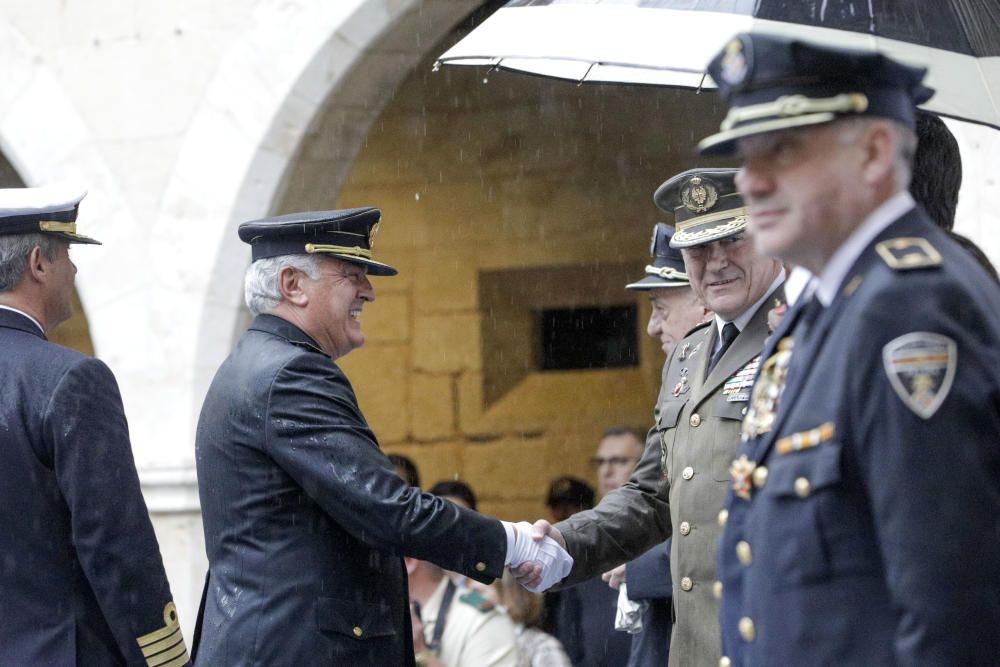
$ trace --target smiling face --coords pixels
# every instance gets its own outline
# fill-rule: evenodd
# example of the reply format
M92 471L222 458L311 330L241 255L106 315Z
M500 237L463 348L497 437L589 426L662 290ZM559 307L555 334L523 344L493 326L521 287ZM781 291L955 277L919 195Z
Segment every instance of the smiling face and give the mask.
M652 308L646 332L652 337L659 339L664 354L669 356L672 350L685 334L706 317L708 312L692 289L686 286L650 289L649 297Z
M367 269L362 265L350 263L323 256L320 260L320 276L315 280L305 277L302 282L302 290L308 300L304 314L306 331L319 343L321 348L334 359L341 357L364 343L364 335L361 328L360 317L364 303L375 300L374 290L367 276Z
M747 205L755 243L761 253L803 266L818 275L836 250L874 206L864 180L871 176L869 139L870 126L845 127L843 123L837 122L813 127L775 132L743 138L738 144L743 166L736 178L736 184Z
M735 320L763 296L782 268L778 261L757 253L751 240L745 231L716 241L682 249L686 268L692 288L708 308L727 321Z

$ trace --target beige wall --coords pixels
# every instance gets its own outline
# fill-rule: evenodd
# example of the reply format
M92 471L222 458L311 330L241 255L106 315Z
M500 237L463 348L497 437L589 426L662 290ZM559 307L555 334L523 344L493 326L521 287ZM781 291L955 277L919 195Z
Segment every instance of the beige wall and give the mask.
M324 180L337 152L331 143L338 120L334 112L320 119L306 139L290 172L278 212L375 204L384 212L374 254L401 269L399 277L374 279L378 299L363 312L367 344L340 362L356 387L361 406L386 451L408 454L418 463L425 486L458 475L479 493L482 511L505 518L526 519L544 515L543 495L551 478L570 473L593 482L587 462L604 427L621 423L647 428L657 389L662 355L643 333L649 309L644 300L621 289L628 278L638 277L647 259L651 226L664 218L652 204L653 189L672 173L695 166L692 141L719 124L715 96L648 88L586 87L506 73L492 73L484 84L482 71L451 67L435 73L427 59L407 78L371 130L338 197ZM538 372L524 353L512 353L508 369L497 361L496 344L524 350L526 308L627 303L639 301L641 366L629 369ZM494 288L509 275L511 285L506 291Z

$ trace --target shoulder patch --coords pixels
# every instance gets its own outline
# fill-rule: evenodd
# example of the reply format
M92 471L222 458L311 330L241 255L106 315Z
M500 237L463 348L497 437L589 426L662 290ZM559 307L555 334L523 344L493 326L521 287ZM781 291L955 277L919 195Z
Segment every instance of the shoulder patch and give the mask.
M459 601L469 605L484 613L491 611L495 608L495 604L477 592L471 591L460 596Z
M893 389L905 405L921 418L927 420L939 409L951 389L957 366L957 346L950 337L928 332L914 332L900 336L886 344L883 350L883 362L884 368Z
M880 242L875 247L876 251L889 267L897 271L902 271L940 266L942 260L941 255L926 239L919 237L900 237Z

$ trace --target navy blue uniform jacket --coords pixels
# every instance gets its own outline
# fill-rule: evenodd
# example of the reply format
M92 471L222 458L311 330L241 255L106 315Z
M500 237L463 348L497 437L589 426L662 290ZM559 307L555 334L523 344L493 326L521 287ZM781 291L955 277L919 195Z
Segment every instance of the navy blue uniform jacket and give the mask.
M862 252L834 299L794 346L788 378L771 431L744 441L737 454L768 469L743 488L749 500L728 490L728 518L719 546L718 571L723 583L722 611L723 651L735 665L996 665L1000 647L1000 291L979 266L915 209L890 225ZM804 308L792 310L769 342L763 358L770 359L789 329L794 340ZM945 396L937 410L925 418L909 406L906 396L930 406L930 396ZM932 341L921 353L897 354L905 340ZM893 262L891 248L914 261ZM947 362L954 380L940 373Z
M643 631L633 635L628 663L629 667L664 667L668 664L670 640L673 625L672 596L673 589L670 568L671 538L650 549L642 555L627 564L626 569L627 592L630 599L637 601L646 601L650 604L643 614Z
M197 664L212 667L355 665L401 665L414 663L406 578L401 555L413 556L488 583L502 574L506 548L505 531L499 522L407 486L395 473L362 415L350 384L338 366L301 330L274 315L259 315L216 374L203 406L196 438L198 474L209 568Z
M159 655L164 666L177 667L188 663L158 545L141 492L118 388L111 371L102 362L47 341L37 326L20 313L0 308L0 379L0 568L0 665L21 666L47 665L75 666L147 665L145 652Z

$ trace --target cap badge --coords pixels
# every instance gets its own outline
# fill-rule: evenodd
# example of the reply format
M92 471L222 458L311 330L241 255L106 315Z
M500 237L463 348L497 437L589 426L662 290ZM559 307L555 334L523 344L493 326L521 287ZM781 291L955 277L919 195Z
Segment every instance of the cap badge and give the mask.
M711 183L704 181L699 177L695 176L688 183L681 193L682 204L690 211L696 213L702 213L713 208L718 199L718 191Z
M883 349L883 364L892 388L907 407L923 419L929 419L941 406L951 389L957 367L957 345L950 337L928 332L914 332L899 337L889 342Z
M733 86L735 86L743 82L748 72L747 59L743 51L743 44L741 40L737 39L733 39L725 46L725 54L721 62L721 75L725 82Z

